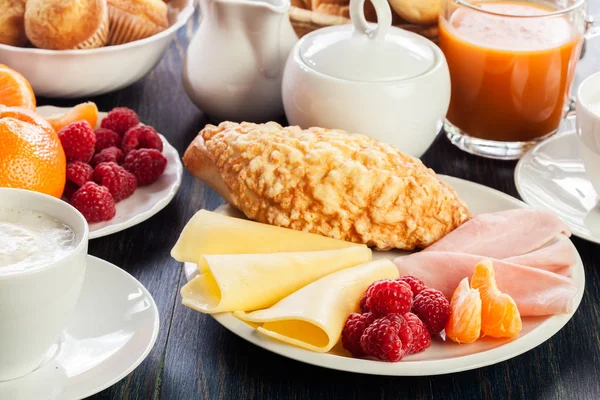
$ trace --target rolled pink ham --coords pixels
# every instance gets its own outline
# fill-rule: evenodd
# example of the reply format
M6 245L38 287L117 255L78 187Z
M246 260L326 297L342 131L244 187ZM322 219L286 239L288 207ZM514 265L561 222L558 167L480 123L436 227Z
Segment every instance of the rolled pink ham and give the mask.
M541 269L567 276L571 274L572 267L577 261L577 252L575 247L569 238L562 234L553 241L545 246L531 252L522 255L506 258L502 261Z
M571 312L573 307L573 299L577 292L577 288L570 278L541 269L523 266L500 260L492 260L494 264L496 279L499 289L508 294L515 300L521 316L543 316ZM467 277L471 279L476 264L484 258L491 258L466 254L432 251L424 251L402 257L398 257L394 261L401 275L412 275L421 278L427 286L442 291L446 297L450 298L461 280Z
M554 239L560 233L570 236L570 232L564 223L551 212L529 208L524 208L493 213L481 214L477 215L423 251L440 251L484 255L491 258L502 259L522 255L538 249Z

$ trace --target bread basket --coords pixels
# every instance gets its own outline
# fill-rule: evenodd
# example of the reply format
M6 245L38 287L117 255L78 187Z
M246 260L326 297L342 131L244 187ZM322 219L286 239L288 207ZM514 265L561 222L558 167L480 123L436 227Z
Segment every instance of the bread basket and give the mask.
M350 19L342 16L326 14L309 10L291 5L289 13L291 23L295 31L299 38L317 29L330 26L347 24L351 23ZM438 38L438 28L437 24L429 25L419 25L407 23L400 23L394 25L400 28L416 33L436 42Z

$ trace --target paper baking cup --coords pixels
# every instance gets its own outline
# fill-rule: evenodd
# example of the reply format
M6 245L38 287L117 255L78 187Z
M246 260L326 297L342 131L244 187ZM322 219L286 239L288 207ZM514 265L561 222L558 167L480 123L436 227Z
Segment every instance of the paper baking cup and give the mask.
M86 40L75 47L77 49L89 49L103 47L107 44L109 33L109 19L107 10L105 9L103 17L100 25L94 34Z
M149 37L163 30L155 24L139 18L123 11L115 7L109 6L110 31L108 39L108 45L117 45L131 42Z

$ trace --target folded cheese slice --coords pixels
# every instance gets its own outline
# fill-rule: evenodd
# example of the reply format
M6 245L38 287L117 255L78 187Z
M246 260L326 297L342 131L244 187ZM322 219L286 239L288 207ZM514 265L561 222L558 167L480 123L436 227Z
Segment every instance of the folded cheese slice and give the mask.
M208 255L201 257L198 267L199 275L190 280L181 290L184 305L204 313L214 313L241 310L255 310L269 307L293 292L324 276L337 271L370 261L372 257L371 250L366 247L357 246L344 249L307 252L300 252L261 254Z
M268 309L247 313L243 311L235 311L235 316L255 327L264 334L284 342L316 352L326 352L332 349L339 339L347 317L353 312L357 311L360 299L370 284L374 281L387 278L392 279L399 278L398 270L389 259L381 259L369 263L342 270L326 276L295 292Z
M190 262L197 263L201 255L214 254L247 254L287 252L314 251L366 246L291 229L283 228L239 218L235 218L201 209L187 223L171 252L172 257L181 262Z

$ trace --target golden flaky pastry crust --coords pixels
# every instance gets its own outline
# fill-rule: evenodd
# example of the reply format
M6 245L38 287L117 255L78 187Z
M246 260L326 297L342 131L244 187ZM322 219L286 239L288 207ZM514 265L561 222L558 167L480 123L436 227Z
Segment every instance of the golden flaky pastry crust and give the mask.
M208 184L218 193L253 220L349 241L366 244L383 250L392 248L411 249L428 246L470 218L470 212L451 187L440 181L432 170L425 167L420 160L407 156L390 146L361 135L320 128L303 130L298 127L283 127L273 122L262 124L223 122L219 126L207 125L190 145L183 156L186 167L198 178Z
M15 46L22 46L26 44L27 40L24 27L25 0L0 0L0 43Z

